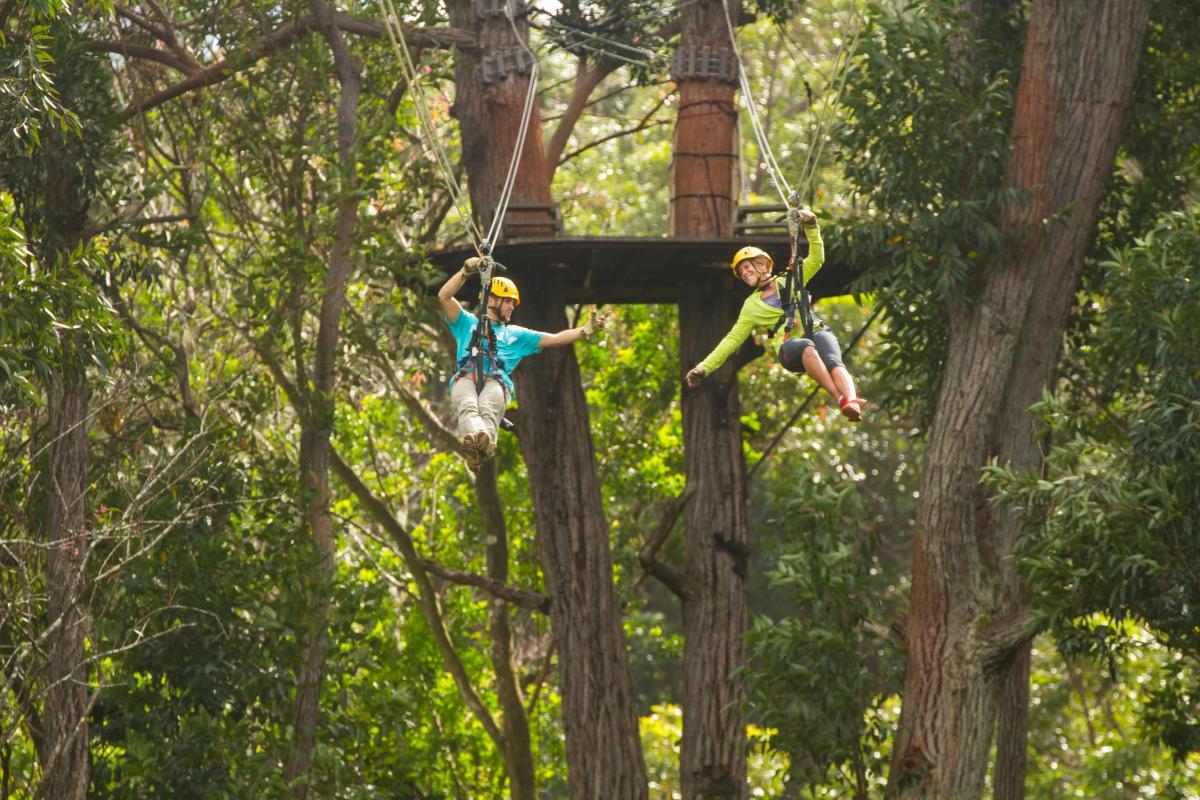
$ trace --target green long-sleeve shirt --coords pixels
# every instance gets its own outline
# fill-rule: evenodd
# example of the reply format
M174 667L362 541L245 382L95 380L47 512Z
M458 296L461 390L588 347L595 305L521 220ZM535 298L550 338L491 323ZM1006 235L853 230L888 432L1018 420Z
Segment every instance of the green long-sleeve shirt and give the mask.
M698 365L706 375L713 374L756 328L772 328L785 311L767 304L761 297L761 291L754 291L747 297L733 327L706 358ZM802 274L805 286L824 264L824 248L819 227L805 228L809 246L808 253L802 263ZM781 293L786 280L785 276L775 277L776 291Z

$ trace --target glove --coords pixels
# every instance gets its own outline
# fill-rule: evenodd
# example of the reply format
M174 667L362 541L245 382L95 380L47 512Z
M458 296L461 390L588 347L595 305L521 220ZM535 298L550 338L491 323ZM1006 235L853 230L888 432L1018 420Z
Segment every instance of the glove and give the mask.
M695 388L703 381L706 376L705 370L701 366L696 366L687 373L685 380L689 388Z
M478 273L482 264L482 259L475 257L470 257L463 262L462 271L468 276Z
M582 336L588 337L600 330L604 329L611 311L607 310L601 310L592 306L590 317L582 328Z
M805 209L800 209L798 212L798 217L800 222L803 227L810 228L817 226L817 219L815 215L811 210Z

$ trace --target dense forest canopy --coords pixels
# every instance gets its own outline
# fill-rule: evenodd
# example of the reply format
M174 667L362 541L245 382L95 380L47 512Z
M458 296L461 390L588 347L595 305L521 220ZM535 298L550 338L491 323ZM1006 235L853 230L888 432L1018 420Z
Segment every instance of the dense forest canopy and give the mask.
M0 798L929 798L1194 797L1200 794L1200 221L1200 23L1189 0L715 0L240 3L0 1L0 295ZM512 322L572 340L529 356L514 373L515 397L489 460L463 453L450 387L457 347L437 293L450 277L438 253L471 250L494 221L502 244L521 235L500 223L561 218L563 236L729 241L739 207L811 206L822 227L828 265L856 279L817 307L869 403L862 424L774 357L781 336L756 338L696 390L683 377L729 328L747 293L725 261L679 265L676 303L622 302L602 331L575 334L596 311L563 300L566 268L510 264L522 291ZM477 314L480 283L472 277L457 297ZM515 151L509 216L496 219ZM518 146L525 91L534 93L526 139Z

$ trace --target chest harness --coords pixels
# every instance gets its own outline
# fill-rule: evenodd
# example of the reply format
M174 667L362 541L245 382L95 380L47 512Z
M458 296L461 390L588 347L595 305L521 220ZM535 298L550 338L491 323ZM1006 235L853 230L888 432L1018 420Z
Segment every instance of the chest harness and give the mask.
M477 392L482 391L489 378L495 378L503 384L504 365L499 356L494 325L488 314L488 301L491 295L492 278L498 266L502 272L504 268L493 260L490 255L484 255L483 262L479 271L481 282L480 314L463 357L457 363L455 378L470 376L474 381Z
M796 324L796 317L799 315L805 337L811 339L814 325L810 295L803 282L802 263L798 258L798 241L801 229L798 206L790 206L787 215L787 222L790 240L790 256L783 272L772 272L772 279L782 273L786 275L782 296L784 314L775 325L767 337L771 337L783 326L786 339Z

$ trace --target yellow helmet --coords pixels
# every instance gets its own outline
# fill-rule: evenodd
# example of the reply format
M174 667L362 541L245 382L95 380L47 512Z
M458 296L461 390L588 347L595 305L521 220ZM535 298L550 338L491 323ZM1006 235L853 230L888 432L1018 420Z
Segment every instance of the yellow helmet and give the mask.
M519 292L515 283L510 278L498 276L492 279L491 288L491 294L498 297L508 297L514 299L514 305L520 305L520 299Z
M737 266L741 261L759 256L762 256L766 258L770 267L774 269L774 264L773 260L769 254L760 248L752 246L747 246L740 249L735 253L731 262L731 270L735 277L739 277L738 273Z

